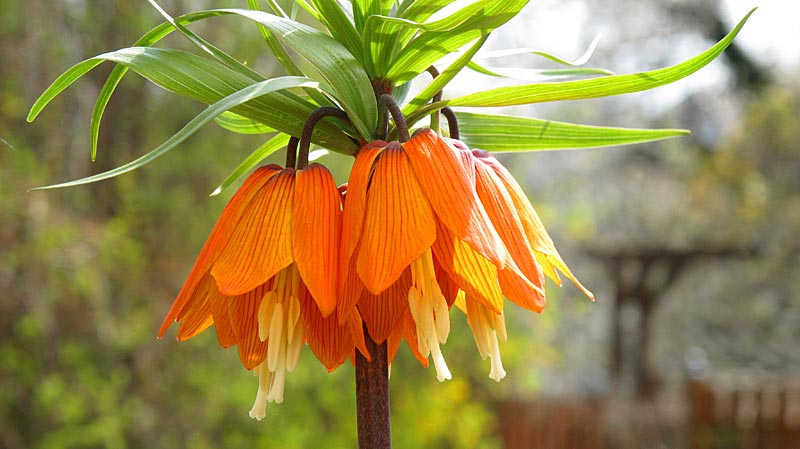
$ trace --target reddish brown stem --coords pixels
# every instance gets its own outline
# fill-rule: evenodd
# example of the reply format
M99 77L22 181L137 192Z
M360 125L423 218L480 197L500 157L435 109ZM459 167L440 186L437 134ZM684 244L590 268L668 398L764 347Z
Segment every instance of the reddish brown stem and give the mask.
M390 425L387 342L379 345L373 341L365 328L365 333L367 348L371 357L371 361L367 360L360 352L356 350L356 384L358 443L359 449L391 449L391 432Z

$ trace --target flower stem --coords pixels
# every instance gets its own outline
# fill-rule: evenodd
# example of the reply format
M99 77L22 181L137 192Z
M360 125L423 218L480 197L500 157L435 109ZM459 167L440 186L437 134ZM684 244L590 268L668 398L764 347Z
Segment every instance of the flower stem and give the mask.
M371 361L367 360L360 352L356 350L356 383L357 417L359 449L391 449L391 438L389 400L387 341L379 345L372 340L365 328L365 336L367 347L371 356Z

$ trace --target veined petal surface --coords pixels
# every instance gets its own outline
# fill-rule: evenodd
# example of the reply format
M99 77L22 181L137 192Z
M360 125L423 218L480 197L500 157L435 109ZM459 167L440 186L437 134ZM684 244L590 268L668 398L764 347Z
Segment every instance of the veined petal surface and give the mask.
M219 258L210 271L216 280L221 293L231 296L245 293L264 283L282 269L293 261L291 231L295 176L294 169L285 169L274 176L267 182L246 210Z
M341 234L342 208L342 199L331 173L324 166L315 163L297 172L296 176L292 222L292 242L293 256L302 279L318 306L323 316L331 314L336 306L338 269Z
M356 269L367 290L376 295L390 287L400 276L406 268L432 245L436 237L436 229L434 216L429 203L422 191L406 156L399 144L390 143L384 150L376 162L372 181L369 186L361 244L357 261Z

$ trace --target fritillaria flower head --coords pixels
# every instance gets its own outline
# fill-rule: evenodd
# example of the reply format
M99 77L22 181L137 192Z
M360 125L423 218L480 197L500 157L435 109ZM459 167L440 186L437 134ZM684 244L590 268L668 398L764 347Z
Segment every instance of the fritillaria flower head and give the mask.
M307 343L319 360L331 371L352 355L356 344L365 352L361 320L357 311L351 311L341 327L333 314L337 300L336 266L340 239L342 197L329 171L318 163L299 170L271 165L259 168L249 177L227 205L205 244L159 332L159 338L174 321L180 322L178 340L186 340L214 324L220 344L224 347L236 345L243 366L259 376L258 397L249 415L258 419L264 418L266 402L282 402L286 371L294 370L303 344Z

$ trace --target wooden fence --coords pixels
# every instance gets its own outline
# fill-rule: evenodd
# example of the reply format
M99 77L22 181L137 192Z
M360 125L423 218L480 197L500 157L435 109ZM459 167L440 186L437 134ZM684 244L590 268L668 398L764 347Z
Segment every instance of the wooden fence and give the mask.
M689 419L689 441L691 449L800 449L800 381L779 381L745 382L738 385L734 382L714 383L698 380L690 380L688 384L691 412Z
M585 400L540 400L536 401L503 401L497 404L497 410L500 435L506 449L603 449L602 406L601 401Z

